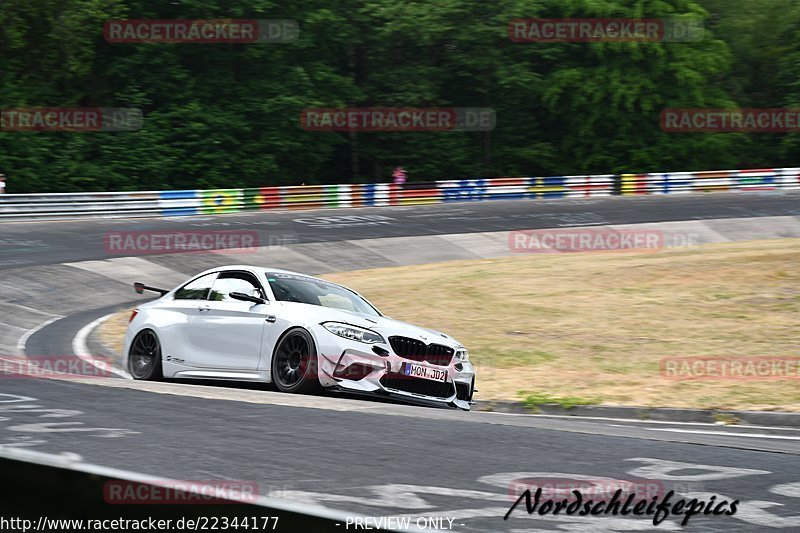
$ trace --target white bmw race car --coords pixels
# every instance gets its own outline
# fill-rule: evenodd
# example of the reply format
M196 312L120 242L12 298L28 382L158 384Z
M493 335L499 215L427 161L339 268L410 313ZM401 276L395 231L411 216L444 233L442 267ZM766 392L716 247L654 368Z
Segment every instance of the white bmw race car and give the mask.
M447 335L386 317L358 293L328 281L288 271L252 266L237 266L210 269L199 274L173 290L159 289L135 282L136 291L150 290L161 293L161 298L141 305L132 313L124 341L124 366L136 380L153 380L165 378L236 380L273 383L282 392L308 392L320 387L350 392L375 394L411 402L455 407L468 410L472 402L476 375L465 347Z

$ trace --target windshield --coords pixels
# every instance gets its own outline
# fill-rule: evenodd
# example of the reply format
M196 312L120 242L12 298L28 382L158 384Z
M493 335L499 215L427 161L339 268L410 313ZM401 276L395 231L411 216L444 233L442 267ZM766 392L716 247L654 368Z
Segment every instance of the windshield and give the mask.
M381 316L380 312L356 293L344 287L332 283L309 277L292 274L267 272L267 278L276 300L309 304L344 310L370 316Z

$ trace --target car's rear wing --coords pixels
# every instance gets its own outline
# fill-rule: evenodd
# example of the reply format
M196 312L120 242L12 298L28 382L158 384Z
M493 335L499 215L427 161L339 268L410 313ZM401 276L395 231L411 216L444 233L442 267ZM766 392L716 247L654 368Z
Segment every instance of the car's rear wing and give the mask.
M160 293L161 297L171 291L168 290L149 286L139 282L134 282L134 287L136 294L142 294L146 290Z

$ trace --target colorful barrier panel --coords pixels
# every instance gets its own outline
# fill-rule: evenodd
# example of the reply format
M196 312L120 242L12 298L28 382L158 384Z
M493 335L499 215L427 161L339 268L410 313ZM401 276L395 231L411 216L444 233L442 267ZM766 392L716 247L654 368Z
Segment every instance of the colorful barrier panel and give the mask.
M567 192L567 196L574 197L608 196L614 194L614 187L618 177L614 175L584 175L582 176L566 176L565 181Z
M192 190L175 190L173 191L162 191L160 194L159 205L161 209L161 215L166 216L197 215L197 210L196 191Z
M782 168L664 173L585 175L538 177L512 177L442 180L428 182L311 185L307 186L278 186L238 189L188 190L83 193L19 194L0 195L0 219L79 217L180 216L232 213L249 210L286 209L322 209L356 207L421 205L441 203L497 200L549 199L626 195L681 194L728 191L759 192L800 189L800 168Z

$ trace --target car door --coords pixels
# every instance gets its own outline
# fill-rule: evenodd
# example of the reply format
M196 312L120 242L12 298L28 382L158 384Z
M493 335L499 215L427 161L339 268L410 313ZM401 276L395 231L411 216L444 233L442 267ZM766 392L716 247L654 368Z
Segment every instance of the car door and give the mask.
M189 329L190 343L192 347L191 365L198 368L240 371L257 371L262 351L262 337L267 324L268 304L257 304L233 299L228 295L232 292L240 292L253 296L264 297L264 291L260 283L253 274L243 271L224 271L219 273L211 289L207 300L201 302L201 311L193 318Z
M160 305L159 318L157 324L161 338L163 352L162 357L165 362L183 365L191 365L190 358L196 349L193 345L189 334L191 325L194 319L204 312L211 288L218 274L214 272L200 276L190 281L176 291L171 300Z

